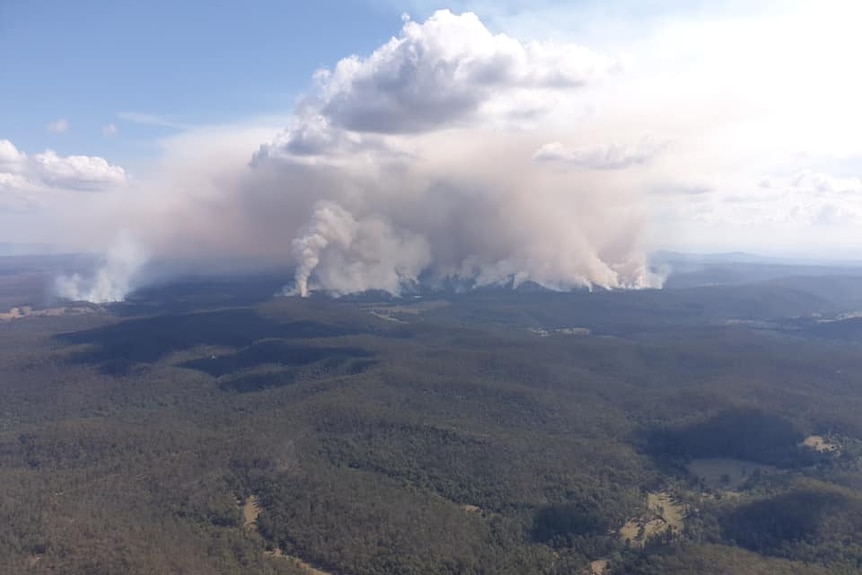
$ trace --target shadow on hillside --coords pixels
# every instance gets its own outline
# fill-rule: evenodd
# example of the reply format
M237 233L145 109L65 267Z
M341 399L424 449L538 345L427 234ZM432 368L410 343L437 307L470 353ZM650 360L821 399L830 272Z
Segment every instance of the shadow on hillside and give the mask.
M359 330L309 321L279 322L264 318L253 309L235 309L208 312L130 319L108 326L57 335L56 340L69 345L90 345L89 349L71 354L71 362L98 365L105 374L126 375L138 364L155 362L172 353L204 345L221 346L244 350L258 340L275 339L299 339L328 338L356 334ZM238 365L272 349L264 346L257 350L248 352L234 360ZM288 362L296 360L297 354L314 352L288 352L282 348L290 356ZM190 368L201 369L200 365Z
M741 407L725 410L705 420L674 427L658 427L648 430L644 437L644 449L647 454L660 461L677 460L688 461L701 458L730 458L787 468L802 467L817 463L824 456L799 445L805 437L793 422L779 415L755 408Z

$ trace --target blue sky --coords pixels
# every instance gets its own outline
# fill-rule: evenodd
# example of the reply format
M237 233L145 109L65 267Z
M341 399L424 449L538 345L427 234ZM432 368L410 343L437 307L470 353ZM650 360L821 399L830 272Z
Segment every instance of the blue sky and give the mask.
M416 19L423 19L446 2L367 0L317 0L310 2L287 0L153 0L145 3L127 0L1 0L0 9L0 134L25 151L35 152L48 147L62 154L95 154L120 162L131 162L154 151L152 141L181 127L218 124L259 116L290 114L296 97L308 89L314 70L331 66L348 54L366 54L398 33L404 11ZM454 2L453 10L478 9L489 26L524 24L520 32L539 37L559 37L575 29L582 37L592 34L580 14L623 14L637 22L670 9L694 11L699 3L662 1L642 2L514 2ZM44 127L61 119L69 125L64 133L53 133ZM104 138L103 127L113 124L122 137ZM546 18L548 13L567 16L556 23Z
M113 251L118 241L154 258L213 259L249 255L298 266L297 290L389 289L423 273L489 282L529 279L554 287L649 285L646 256L652 250L712 251L741 250L770 254L860 259L862 242L862 80L855 72L862 43L857 27L862 5L841 0L584 1L388 0L298 2L189 0L178 2L0 0L0 242L42 242L63 250Z
M77 153L103 155L120 162L146 152L146 141L171 130L160 126L130 121L135 114L187 125L223 123L257 115L289 113L296 95L308 88L315 68L330 66L348 53L368 53L398 31L401 12L384 4L345 0L321 0L302 2L272 0L222 1L197 0L136 2L124 0L2 0L0 6L0 133L22 149L35 152L49 147L62 154ZM58 134L47 131L45 126L60 119L68 121L68 132ZM121 137L104 138L102 127L114 123Z

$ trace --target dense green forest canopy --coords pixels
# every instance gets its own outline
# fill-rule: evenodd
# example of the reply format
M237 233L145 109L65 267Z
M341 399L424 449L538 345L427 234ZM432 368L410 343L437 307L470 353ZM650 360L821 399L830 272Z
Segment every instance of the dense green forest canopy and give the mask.
M184 281L143 290L121 304L0 321L0 571L11 573L328 573L339 574L776 573L859 573L862 562L862 344L855 312L862 281L853 275L823 280L787 277L744 284L643 291L560 293L487 289L463 293L417 293L399 299L375 293L345 298L272 298L276 278L265 276ZM31 301L36 278L8 272L0 283L3 303L61 309L57 302Z

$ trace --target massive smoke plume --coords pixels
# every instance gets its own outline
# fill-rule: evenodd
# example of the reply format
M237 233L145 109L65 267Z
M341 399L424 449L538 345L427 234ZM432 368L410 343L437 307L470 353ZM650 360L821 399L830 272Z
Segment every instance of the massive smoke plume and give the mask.
M611 288L648 286L650 282L640 241L643 219L637 196L622 186L607 185L600 177L574 177L569 171L549 169L530 160L537 145L530 134L517 136L472 130L451 130L444 134L410 139L413 147L408 156L378 149L370 160L357 163L315 160L314 170L330 176L307 197L296 193L283 209L303 216L289 243L297 266L295 292L304 295L316 289L339 294L375 289L398 293L401 286L422 281L474 285L533 282L558 290L595 285ZM279 158L268 169L287 172L298 169L299 160Z
M640 237L644 222L637 194L626 186L626 178L606 175L538 161L548 142L571 136L552 126L568 124L555 116L578 109L572 98L592 83L602 82L619 70L618 61L576 46L533 43L526 45L504 35L492 35L474 15L439 12L422 25L407 21L399 38L394 38L365 59L352 57L317 75L317 91L302 102L291 126L256 154L252 169L269 174L268 182L292 182L282 190L283 211L294 216L289 241L297 269L293 292L304 296L314 289L340 294L375 289L398 293L406 283L457 281L470 285L533 282L558 290L595 285L613 288L651 285ZM662 150L657 144L630 161L605 162L594 171L622 169L645 164ZM257 197L262 191L259 187L245 199Z
M0 137L0 227L4 242L56 245L56 251L104 251L119 230L127 229L154 261L146 270L135 269L140 260L106 254L104 270L60 279L57 288L63 296L103 301L123 298L127 289L190 270L215 273L240 264L237 273L262 266L285 271L285 292L306 295L317 290L338 294L378 288L395 294L414 284L464 287L533 282L555 289L586 287L633 288L654 285L643 254L653 248L693 251L755 250L771 254L858 259L862 221L859 193L862 84L849 71L862 40L853 28L860 13L856 2L824 0L817 2L772 2L767 10L752 3L718 2L703 11L668 2L650 12L550 2L520 6L479 3L492 24L515 35L491 33L475 14L440 11L421 23L406 18L398 35L369 53L349 56L309 76L310 87L279 117L260 117L248 109L231 125L192 126L182 109L167 110L172 119L141 113L118 114L117 146L139 121L170 135L146 144L155 151L124 167L100 157L20 149ZM528 37L575 38L596 50L569 42L523 41Z
M620 60L571 44L527 43L488 31L475 15L440 11L423 23L406 20L401 34L364 58L352 56L315 75L315 89L299 102L285 130L256 148L211 147L219 136L184 141L186 149L200 144L201 150L164 162L158 177L138 181L139 193L118 209L126 211L126 221L155 257L211 257L252 255L295 266L296 275L284 292L305 296L316 289L338 295L369 290L384 290L394 294L415 283L474 286L531 282L562 291L578 287L639 288L653 285L641 244L645 220L641 188L631 184L665 149L643 133L617 126L587 140L579 134L579 124L591 115L592 90L623 73ZM89 281L76 276L58 281L58 292L65 297L103 301L119 300L132 287L135 258L109 257L107 266Z
M293 252L298 262L295 280L295 293L306 297L309 292L309 279L315 271L319 283L332 293L341 294L378 289L398 294L403 284L417 282L420 272L432 262L429 247L424 237L409 232L396 230L384 220L375 215L360 221L337 203L322 201L315 206L310 223L299 231L300 236L292 241Z

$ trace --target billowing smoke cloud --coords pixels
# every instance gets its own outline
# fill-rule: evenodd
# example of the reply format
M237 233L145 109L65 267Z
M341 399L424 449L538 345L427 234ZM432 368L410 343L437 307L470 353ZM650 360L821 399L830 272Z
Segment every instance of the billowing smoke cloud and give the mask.
M651 284L639 238L644 224L637 196L624 189L614 189L597 178L585 177L573 182L570 174L545 169L530 160L534 144L530 135L495 137L496 133L473 129L413 138L414 153L405 157L389 152L376 151L367 162L315 159L308 187L286 199L284 209L295 215L307 213L290 245L297 265L295 292L303 296L315 288L339 294L375 289L398 293L401 286L423 280L440 284L455 280L464 285L517 284L530 281L558 290L595 285L611 288L647 286ZM307 169L300 161L282 158L268 160L261 169L286 174Z
M373 217L358 221L341 206L332 202L324 201L316 205L309 225L300 231L300 236L292 242L293 252L298 261L296 276L296 294L303 296L309 295L309 277L316 269L319 283L332 293L339 294L379 289L397 294L405 283L416 283L420 273L431 261L430 249L424 237L415 234L396 230L385 220Z
M122 236L108 252L98 268L91 275L83 276L77 273L58 277L55 282L55 293L59 298L75 301L86 301L99 304L123 301L129 292L135 288L142 267L148 259L142 248L127 236Z
M562 290L584 287L641 288L655 284L647 268L642 238L646 217L634 172L661 150L647 139L633 147L606 147L615 141L635 141L643 133L609 132L602 147L588 153L570 152L560 144L563 162L593 162L598 169L567 169L558 161L537 161L536 151L549 142L580 144L577 121L591 104L582 97L621 73L620 60L573 44L527 43L489 31L475 15L439 11L422 24L406 20L401 34L365 57L352 56L315 75L315 90L300 101L284 131L238 155L226 143L239 140L210 133L183 141L171 164L171 149L156 176L137 178L127 200L116 208L154 257L213 258L252 256L295 267L295 279L284 291L304 296L317 289L337 295L379 289L395 294L414 284L474 286L531 283ZM75 276L58 280L58 290L64 297L104 302L121 299L134 284L139 255L127 245L110 253L104 266L92 279Z
M374 289L398 293L401 287L423 279L437 284L454 280L470 285L533 282L558 290L595 285L613 288L651 285L640 241L643 220L637 196L626 188L624 177L617 181L563 173L533 160L539 144L560 133L553 115L564 111L572 95L618 70L618 61L577 46L534 43L526 45L504 35L492 35L472 13L459 16L441 10L423 24L407 21L401 34L364 59L354 56L341 61L334 70L317 73L318 90L304 101L289 128L257 152L252 169L285 186L280 203L300 227L290 242L297 269L294 293L305 295L314 288L338 294ZM661 147L645 139L636 148L611 148L587 157L619 170L644 162ZM264 192L258 177L255 192L244 197L253 203Z

